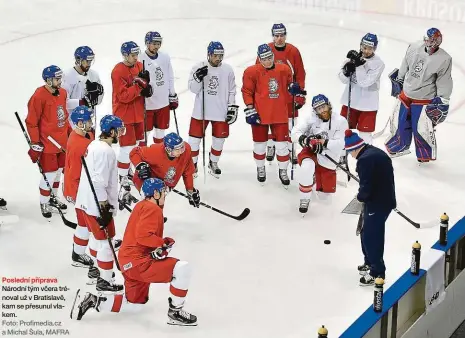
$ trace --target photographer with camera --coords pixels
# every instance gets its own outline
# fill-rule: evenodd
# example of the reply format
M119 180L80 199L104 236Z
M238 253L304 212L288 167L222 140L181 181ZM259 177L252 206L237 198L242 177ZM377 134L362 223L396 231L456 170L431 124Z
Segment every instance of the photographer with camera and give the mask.
M347 84L341 99L342 106L341 113L348 121L349 129L357 129L361 138L368 144L372 144L372 133L375 129L376 119L376 115L379 104L379 98L380 78L385 68L385 64L375 52L378 45L378 39L376 35L368 32L361 40L359 52L352 50L348 52L347 59L344 64L338 75L342 83Z

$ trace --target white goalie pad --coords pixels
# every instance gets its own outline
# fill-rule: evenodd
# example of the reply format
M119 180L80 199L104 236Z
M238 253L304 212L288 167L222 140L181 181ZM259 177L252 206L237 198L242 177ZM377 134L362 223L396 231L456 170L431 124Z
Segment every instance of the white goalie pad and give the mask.
M435 160L437 155L437 146L435 134L435 130L432 122L427 116L425 111L426 105L422 107L422 110L418 122L417 131L428 144L432 150L431 160Z
M399 113L402 102L398 99L397 99L391 113L389 129L389 134L385 141L385 144L394 137L396 133L399 128Z

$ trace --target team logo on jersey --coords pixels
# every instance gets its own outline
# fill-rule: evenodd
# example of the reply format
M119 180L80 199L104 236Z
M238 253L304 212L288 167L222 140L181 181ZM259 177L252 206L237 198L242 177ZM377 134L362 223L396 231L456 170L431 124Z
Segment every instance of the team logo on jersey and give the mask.
M418 73L421 73L424 67L424 61L422 60L418 60L413 69L415 71L410 73L411 76L418 79L419 77L420 79L420 74Z
M66 122L64 108L63 110L63 106L59 105L58 107L57 105L57 126L60 128L64 127Z
M175 182L174 177L175 179L176 173L176 168L174 167L169 167L166 174L165 175L164 179L165 183L174 184Z
M206 92L210 95L217 95L217 89L219 86L219 80L218 76L211 76L209 80L208 86L209 90Z
M327 131L322 131L320 132L316 135L320 135L322 139L326 140L329 139L329 135Z
M163 80L164 74L161 67L157 66L155 70L155 76L156 84L157 86L161 86L164 85L164 81Z
M278 92L279 86L277 80L274 78L270 78L269 81L268 85L269 93L269 98L277 98L279 97L279 93Z

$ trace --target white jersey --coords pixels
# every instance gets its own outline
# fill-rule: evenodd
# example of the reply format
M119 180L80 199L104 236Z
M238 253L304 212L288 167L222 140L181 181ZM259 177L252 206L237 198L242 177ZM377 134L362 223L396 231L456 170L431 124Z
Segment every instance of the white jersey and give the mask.
M379 100L380 78L384 70L385 64L376 53L373 57L366 59L366 63L358 67L357 67L351 78L352 83L351 94L351 100L350 107L362 111L377 111L379 108ZM341 104L348 106L349 84L349 78L344 75L342 69L341 70L338 75L342 83L346 84L344 92L341 98ZM344 64L349 60L347 59Z
M213 67L207 62L200 62L193 67L190 73L188 84L190 91L196 94L192 117L199 120L203 120L202 107L204 106L204 112L205 120L212 121L225 121L229 105L235 105L236 87L234 71L230 65L222 62L219 67ZM208 65L208 73L200 84L195 80L193 76L197 69L205 66ZM204 95L205 103L201 102ZM203 96L202 91L203 86L205 91Z
M106 201L115 208L114 214L115 216L118 203L118 180L116 154L110 145L105 142L98 140L94 140L89 145L87 149L87 154L85 158L91 179L93 185L99 202ZM87 215L100 216L84 167L82 165L81 176L77 194L75 208L83 210Z
M404 80L403 89L407 97L420 100L425 99L431 99L435 97L441 97L446 99L450 99L453 87L453 83L451 75L452 65L452 57L440 47L434 54L430 55L425 51L424 41L409 46L398 73L398 78Z
M150 81L153 91L153 95L150 97L145 99L147 110L151 110L163 108L169 105L169 95L175 95L174 82L174 75L170 57L168 54L162 52L158 52L155 58L151 57L145 52L141 54L139 61L144 63L145 69L149 71L150 75Z
M313 135L322 135L324 139L328 139L327 147L325 148L324 152L335 160L338 161L343 152L345 144L344 137L345 139L345 131L349 129L347 120L339 114L331 113L331 119L326 123L313 112L299 117L297 125L295 125L291 132L292 141L298 143L300 136L304 135L308 136ZM322 154L317 154L318 163L322 166L329 169L335 170L336 166Z
M79 101L85 96L86 92L86 83L88 79L91 82L97 82L101 84L100 78L97 72L91 69L86 73L82 75L78 73L74 67L64 72L62 83L62 88L66 90L68 95L67 100L67 109L70 114L73 109L79 106ZM102 103L103 94L98 97L98 104Z

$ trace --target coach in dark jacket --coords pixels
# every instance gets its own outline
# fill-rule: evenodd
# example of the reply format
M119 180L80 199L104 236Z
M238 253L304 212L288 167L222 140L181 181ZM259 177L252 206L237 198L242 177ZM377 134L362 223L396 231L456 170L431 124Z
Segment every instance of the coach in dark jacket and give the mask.
M364 203L363 216L363 228L361 235L362 250L364 255L365 261L364 263L365 269L360 269L368 272L360 278L360 286L373 285L375 277L380 277L385 278L385 266L383 258L384 252L385 230L385 223L390 213L396 206L394 175L391 158L385 152L378 148L367 144L359 137L357 133L347 130L345 140L345 148L357 161L356 170L360 180L360 184L357 199Z

